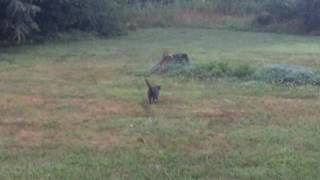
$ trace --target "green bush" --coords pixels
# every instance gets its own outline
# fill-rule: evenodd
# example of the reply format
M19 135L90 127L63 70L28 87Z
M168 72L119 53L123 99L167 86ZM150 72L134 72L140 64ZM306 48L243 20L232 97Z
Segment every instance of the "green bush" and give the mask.
M254 79L271 83L286 84L295 84L299 85L310 84L319 85L320 83L320 74L310 69L299 66L288 65L282 64L273 64L275 65L270 65L265 67L259 68L253 75L253 79Z
M207 76L220 77L226 76L229 72L230 74L231 69L228 63L222 62L211 62L209 63L203 64L199 64L198 66L199 70L200 70L206 74Z
M177 65L171 65L167 72L168 75L181 77L186 78L196 78L200 79L207 80L215 78L236 78L244 80L255 80L270 83L285 84L306 85L304 84L320 85L320 73L304 67L291 65L281 64L277 64L265 66L260 68L256 68L248 65L231 66L227 63L223 62L216 62L214 61L209 63L194 64L189 66Z
M247 65L241 65L237 67L233 67L227 63L225 62L221 62L211 61L213 62L206 63L194 64L189 66L177 65L170 65L168 71L166 72L170 75L180 76L186 77L190 77L202 79L222 78L225 77L235 77L240 79L249 78L250 78L255 71L255 69L254 68Z
M232 76L242 79L250 79L254 73L255 73L256 69L250 66L245 64L246 65L241 65L233 69L232 74Z

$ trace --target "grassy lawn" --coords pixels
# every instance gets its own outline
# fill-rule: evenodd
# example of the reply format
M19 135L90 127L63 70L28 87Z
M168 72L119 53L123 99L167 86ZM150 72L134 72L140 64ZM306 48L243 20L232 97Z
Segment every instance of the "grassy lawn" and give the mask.
M256 66L275 63L283 63L300 65L320 69L320 37L314 37L198 29L146 29L113 39L104 39L86 35L82 40L46 43L39 45L0 49L0 179L135 179L320 179L320 113L319 88L315 86L298 86L294 87L268 84L259 82L222 79L208 81L188 80L165 76L149 76L150 83L162 85L160 104L151 106L147 105L146 86L141 75L158 61L164 51L189 53L196 62L223 61L236 65L249 64Z

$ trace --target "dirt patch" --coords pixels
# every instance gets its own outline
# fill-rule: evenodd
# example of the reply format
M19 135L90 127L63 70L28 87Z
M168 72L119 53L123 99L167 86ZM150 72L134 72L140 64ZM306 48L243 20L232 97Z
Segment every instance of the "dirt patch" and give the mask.
M217 107L210 107L212 108L207 108L200 110L195 110L194 112L200 116L203 117L222 117L227 115L228 114L227 112L222 110L221 108Z
M264 109L268 110L269 111L282 111L280 112L287 111L295 111L300 109L305 106L305 104L302 100L298 99L290 99L276 98L278 99L272 98L268 98L270 99L263 99L261 103L262 103Z
M228 120L235 120L239 119L245 115L247 113L246 112L243 108L237 107L225 107L221 105L216 105L209 101L205 100L206 101L203 101L193 107L193 113L196 114L197 117L206 118L222 118Z
M13 136L22 129L27 128L35 128L39 125L34 122L30 122L23 118L13 117L8 117L0 120L0 135L3 136Z
M39 142L43 137L43 134L41 132L37 132L28 130L21 130L18 134L18 136L17 134L19 140L24 141L35 141Z
M121 102L111 101L107 101L109 102L93 102L86 104L81 107L84 109L86 109L94 113L103 114L121 114L126 113L128 112L127 105Z
M85 132L80 136L71 136L67 134L63 131L57 131L53 133L47 132L41 130L26 128L17 131L14 135L15 139L19 142L20 145L28 147L45 143L48 144L60 143L71 144L81 144L95 148L102 151L105 150L109 150L116 147L123 145L130 145L131 142L134 142L131 137L126 137L116 133L111 132L99 134L95 132L91 133Z
M42 131L27 129L21 129L16 135L17 140L23 145L34 145L44 143L44 142L51 143L55 141L55 135L51 135L43 132Z
M0 100L0 107L3 109L9 109L14 108L18 106L29 106L27 107L34 106L40 106L44 104L44 100L42 97L36 96L32 96L18 95L14 95Z
M99 115L117 115L134 116L143 113L143 110L141 106L137 103L130 102L112 101L102 101L100 102L92 102L84 105L82 108L87 110L94 114Z
M273 97L237 97L239 106L241 105L241 109L243 109L250 115L256 119L256 118L260 119L264 119L269 122L273 121L278 122L284 120L288 120L290 119L295 120L299 119L298 117L304 116L312 114L314 115L316 106L304 99L276 97L272 96Z
M166 103L167 104L176 104L182 107L185 106L186 102L187 103L183 98L179 97L175 94L168 96L161 96L160 99L159 103L162 104Z
M48 101L47 105L51 107L52 108L56 108L69 106L74 107L78 107L78 110L84 113L87 113L97 115L135 115L143 112L143 110L138 103L129 102L125 102L114 100L101 101L90 99L91 100L74 98L72 99L52 99Z
M57 132L53 133L45 132L40 130L32 129L20 129L15 135L16 139L21 143L19 144L28 146L37 145L44 143L58 143L56 142L71 144L73 143L87 145L98 149L99 150L107 150L123 145L128 145L133 142L132 137L127 137L111 132L100 134L93 133L89 135L85 132L84 137L72 136L67 135L63 132Z
M10 121L6 120L0 121L0 127L11 128L15 127L19 128L30 127L34 126L34 123L28 122L27 122L22 118L18 119L14 120L16 121Z
M295 99L275 98L265 98L256 102L257 106L255 112L260 111L270 114L274 117L279 117L279 118L287 120L292 119L297 119L298 116L304 116L308 114L309 108L314 109L312 108L307 106L303 100L299 99Z
M87 143L95 147L99 150L107 150L125 143L126 142L123 137L115 135L111 133L107 133L109 134L103 135L92 137L85 143Z
M224 133L211 133L202 137L201 140L196 140L194 143L193 142L191 148L190 145L187 147L185 148L188 149L189 153L193 153L196 152L200 154L212 154L212 152L218 153L227 151L230 149L231 143L226 137Z

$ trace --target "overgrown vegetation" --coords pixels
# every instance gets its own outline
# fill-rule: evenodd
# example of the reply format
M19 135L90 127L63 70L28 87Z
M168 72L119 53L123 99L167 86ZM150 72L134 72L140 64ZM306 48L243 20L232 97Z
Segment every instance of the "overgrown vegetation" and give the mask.
M268 65L261 67L254 67L246 64L237 66L232 66L226 62L220 62L212 61L209 63L194 64L190 66L176 65L170 65L167 73L170 75L177 76L183 78L195 78L205 80L228 77L229 78L236 78L244 80L255 80L262 81L270 83L283 84L304 85L308 84L313 85L320 85L320 73L307 68L301 66L297 66L282 64L278 64Z
M260 68L254 73L253 78L255 79L264 81L272 83L291 84L303 85L308 84L316 85L320 85L320 76L319 72L314 71L310 69L299 66L288 65L282 64L282 65L277 64L275 65L271 65L264 67Z
M195 27L241 29L241 30L256 29L266 31L289 32L309 33L318 31L320 26L319 14L320 4L320 0L281 0L248 0L244 1L234 0L208 0L204 1L192 0L175 0L169 1L137 0L130 4L131 11L129 20L134 22L143 27L148 26L182 26Z
M233 0L207 0L203 1L195 0L95 0L91 1L83 0L2 0L0 3L0 41L21 43L28 39L41 36L46 37L62 32L73 30L77 30L89 32L96 32L103 35L108 36L119 34L125 29L124 27L134 30L140 27L165 27L169 26L215 28L224 28L240 30L248 30L253 29L283 32L315 33L319 30L320 26L319 16L320 0L285 0L281 1L275 0L249 0L245 1Z
M159 7L161 6L170 8L170 7L190 9L198 10L209 11L209 10L215 13L226 14L234 14L243 15L257 13L261 10L266 3L272 1L270 0L248 0L244 1L234 0L205 0L201 1L197 0L128 0L130 5L137 7L143 8L154 5Z
M165 27L169 26L174 27L183 27L218 28L228 28L245 29L250 23L252 19L251 15L247 16L249 14L253 13L254 9L252 3L255 0L245 1L209 1L185 0L159 1L146 0L144 1L135 1L135 3L131 3L128 9L128 21L142 27Z
M171 64L168 68L167 74L169 75L178 76L184 78L195 78L207 80L212 79L226 77L235 77L243 79L246 78L250 78L251 76L255 71L253 68L247 65L242 65L238 67L234 67L229 64L226 62L220 62L212 61L209 63L199 63L201 64L196 63L189 66Z
M0 41L13 41L19 43L38 35L48 36L60 32L64 32L72 30L77 30L95 32L107 36L113 35L121 33L122 29L121 24L123 23L121 19L122 13L118 2L114 0L53 0L2 0L0 3Z

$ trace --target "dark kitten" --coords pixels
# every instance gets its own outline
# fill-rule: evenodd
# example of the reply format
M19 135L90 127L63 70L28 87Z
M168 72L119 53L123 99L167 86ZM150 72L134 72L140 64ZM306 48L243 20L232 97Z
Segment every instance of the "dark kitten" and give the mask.
M148 96L149 104L156 103L158 102L158 100L160 92L161 86L157 85L155 86L151 86L147 79L145 79L145 81L148 87Z

